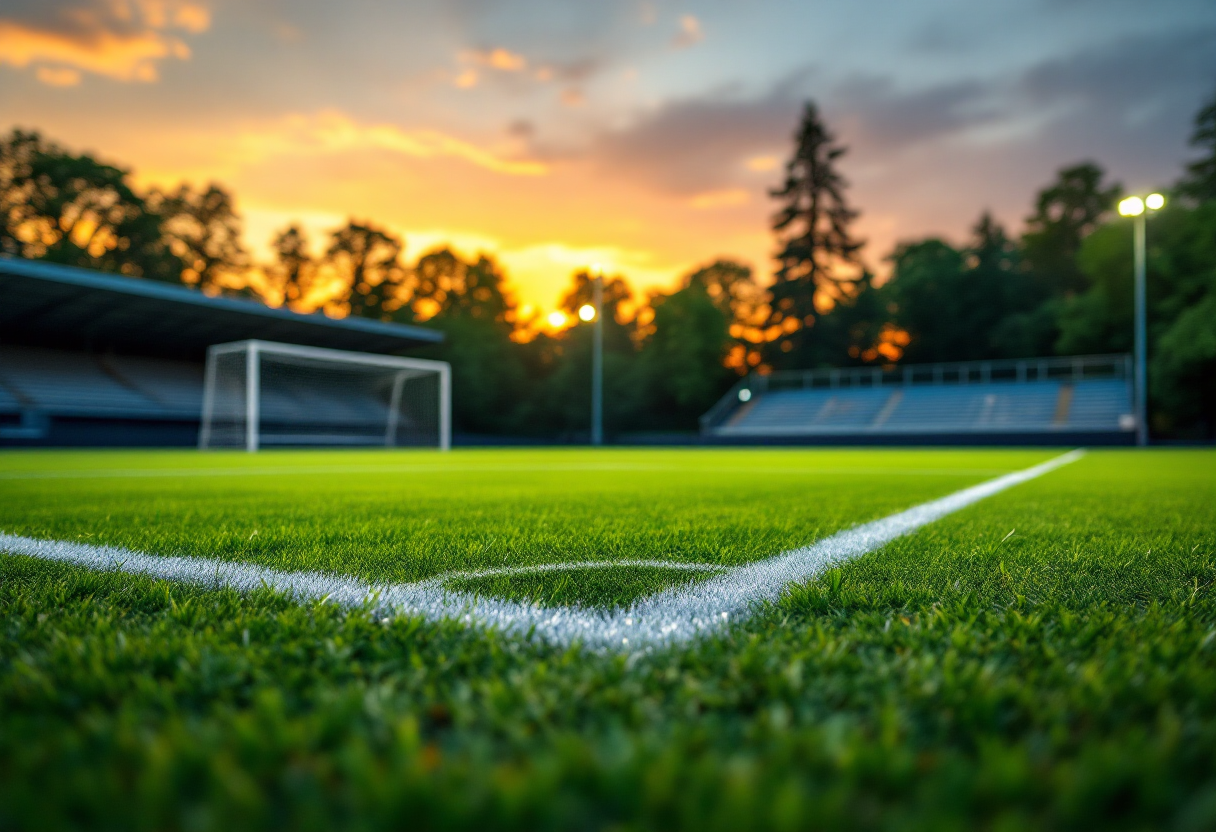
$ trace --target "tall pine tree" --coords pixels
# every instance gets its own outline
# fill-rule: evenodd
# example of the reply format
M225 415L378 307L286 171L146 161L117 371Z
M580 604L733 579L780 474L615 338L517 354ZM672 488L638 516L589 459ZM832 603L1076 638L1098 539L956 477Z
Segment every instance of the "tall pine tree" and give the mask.
M1205 155L1187 166L1187 173L1181 184L1181 192L1201 203L1207 201L1216 200L1216 93L1195 116L1194 129L1190 143L1203 151Z
M816 306L817 293L823 310L852 302L864 281L857 258L863 242L853 237L849 227L859 214L849 206L844 193L848 184L837 169L838 160L846 153L823 123L815 103L807 101L795 140L795 152L786 166L785 183L770 194L784 205L774 217L773 226L779 248L775 281L770 291L771 309L768 332L779 337L767 343L762 351L767 365L775 367L806 367L835 361L818 346L814 327L820 313Z

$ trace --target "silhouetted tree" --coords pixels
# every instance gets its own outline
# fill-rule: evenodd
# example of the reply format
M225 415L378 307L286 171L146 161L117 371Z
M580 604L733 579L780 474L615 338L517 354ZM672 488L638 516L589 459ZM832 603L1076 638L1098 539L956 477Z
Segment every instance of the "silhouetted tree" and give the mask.
M1054 311L1044 310L1036 295L1030 275L1022 267L1020 248L988 212L984 212L972 230L972 238L964 252L967 266L969 316L974 346L964 358L1020 358L1040 354L1045 332L1054 332Z
M1203 156L1187 166L1185 176L1180 185L1180 192L1200 202L1216 200L1216 93L1195 116L1194 129L1189 143L1205 152Z
M291 224L273 238L271 246L277 259L270 269L270 275L282 297L284 305L292 306L300 304L313 288L316 278L316 264L309 250L309 244L305 232L296 224Z
M1150 390L1153 396L1159 428L1174 431L1195 426L1204 438L1216 439L1216 280L1203 298L1185 310L1165 329L1156 345L1152 361Z
M764 346L765 359L774 366L810 366L822 357L823 350L813 345L818 336L813 327L820 312L840 303L849 304L857 298L860 275L858 255L863 243L853 237L849 227L859 214L849 206L844 194L847 184L836 165L846 151L825 127L813 102L807 102L795 140L795 152L786 166L785 183L770 194L784 204L772 222L779 246L775 281L771 289L770 327L780 327L780 338Z
M1076 261L1082 240L1110 215L1122 190L1121 184L1103 184L1104 173L1101 167L1091 161L1060 169L1056 181L1037 195L1034 212L1027 220L1027 229L1022 238L1024 263L1034 278L1036 286L1042 298L1071 295L1086 288L1087 282Z
M75 155L44 139L37 133L16 130L0 141L0 253L161 280L178 281L182 262L171 252L162 235L162 219L131 186L127 170L100 162L88 154Z
M425 318L435 316L447 307L450 301L458 295L464 284L464 275L469 266L447 247L442 247L426 254L419 259L413 270L412 278L414 311Z
M505 287L505 276L496 263L484 255L479 255L476 261L468 264L448 248L444 247L428 253L420 258L413 271L413 288L415 311L424 317L436 317L460 315L506 323L513 311L513 306Z
M738 377L723 365L733 343L730 333L731 314L710 295L705 284L698 280L686 279L684 287L668 295L656 294L651 296L650 303L654 314L650 335L644 340L639 359L647 384L646 412L658 426L691 429L696 427L698 417L707 410Z
M200 191L183 182L175 191L165 192L154 189L149 196L149 204L162 218L164 234L172 251L182 262L181 282L211 291L238 291L247 288L247 273L249 259L241 241L242 227L231 194L213 182Z
M446 247L423 255L414 268L415 311L429 313L426 324L446 334L444 344L429 348L422 353L452 363L453 415L456 428L464 433L501 434L519 430L519 411L529 394L522 351L512 339L514 305L505 287L505 276L493 260L481 254L474 263L467 263Z
M766 292L755 281L750 267L729 259L719 259L695 270L686 277L685 286L702 285L713 302L728 317L730 341L724 364L736 374L745 374L753 365L748 361L758 362L760 355L754 346L763 340L763 332L769 313Z
M900 359L906 363L970 360L1012 357L1022 348L1019 315L1035 310L1035 301L1028 289L1026 276L1019 270L1016 246L989 213L983 213L975 225L967 247L960 250L937 238L899 245L891 259L894 265L892 276L881 292L891 303L892 322L910 337Z
M884 287L884 293L893 303L895 324L908 333L910 340L901 358L907 363L913 363L951 360L960 345L965 345L966 333L962 331L966 311L963 305L960 290L965 278L965 258L962 252L937 237L919 241L900 244L889 258L893 263L892 277Z
M400 260L403 249L403 242L391 233L370 223L351 220L344 226L332 232L330 244L325 255L325 264L335 272L348 291L339 301L349 315L386 320L408 321L413 319L408 305L410 297L406 270Z
M764 305L763 292L755 282L751 268L744 264L728 259L718 259L706 265L698 268L686 276L683 282L686 286L701 285L714 303L734 321L749 322L753 320L759 307Z

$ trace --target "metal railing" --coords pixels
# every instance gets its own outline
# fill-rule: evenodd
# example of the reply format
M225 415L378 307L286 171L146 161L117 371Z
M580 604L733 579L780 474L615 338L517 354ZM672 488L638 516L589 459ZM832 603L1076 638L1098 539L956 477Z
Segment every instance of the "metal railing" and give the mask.
M1122 354L1028 359L1010 359L911 365L895 365L774 372L766 374L752 372L738 382L700 418L702 430L709 430L723 423L738 406L763 393L788 390L851 389L931 385L956 385L1002 383L1034 383L1048 381L1073 382L1098 379L1128 380L1133 376L1131 356Z

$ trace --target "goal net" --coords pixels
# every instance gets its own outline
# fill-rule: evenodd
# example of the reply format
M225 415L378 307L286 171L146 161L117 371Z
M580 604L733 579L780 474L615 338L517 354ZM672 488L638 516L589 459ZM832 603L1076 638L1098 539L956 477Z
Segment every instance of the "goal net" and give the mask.
M269 445L328 446L340 445L429 446L446 450L450 445L450 366L444 362L309 347L254 340L215 345L208 349L199 448L244 448L252 452Z

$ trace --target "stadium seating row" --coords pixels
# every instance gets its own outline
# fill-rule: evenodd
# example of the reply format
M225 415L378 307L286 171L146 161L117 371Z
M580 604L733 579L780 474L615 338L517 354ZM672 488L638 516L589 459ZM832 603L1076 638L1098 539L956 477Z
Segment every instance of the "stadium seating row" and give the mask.
M759 394L735 410L725 422L712 431L719 436L803 436L845 434L887 434L1113 432L1126 430L1131 407L1129 384L1120 378L1071 381L994 382L985 384L903 386L848 389L781 390Z
M166 359L110 355L98 355L25 346L0 346L0 415L35 412L43 415L93 418L198 420L202 410L203 369L201 364ZM263 422L307 422L335 425L367 425L369 430L383 434L387 397L381 391L334 385L332 395L303 379L280 378L273 389L264 389L261 410Z
M160 359L119 356L106 356L22 346L0 346L0 412L32 410L60 416L86 416L136 418L197 418L200 408L202 383L201 368L193 364Z

